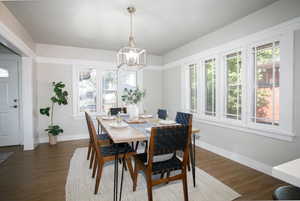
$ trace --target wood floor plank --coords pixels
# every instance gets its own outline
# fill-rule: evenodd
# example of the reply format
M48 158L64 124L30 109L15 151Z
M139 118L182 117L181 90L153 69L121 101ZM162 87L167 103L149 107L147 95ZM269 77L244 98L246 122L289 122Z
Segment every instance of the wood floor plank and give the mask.
M75 149L79 147L85 147L89 144L87 140L79 140L77 141L61 142L56 146L52 147L47 144L42 144L34 151L29 151L23 152L20 146L0 148L0 151L14 151L15 153L6 161L0 165L0 201L65 201L65 186L70 160ZM203 149L197 148L196 155L196 165L200 168L229 186L242 195L238 200L272 200L272 193L278 186L285 185L285 183L262 173L225 158Z

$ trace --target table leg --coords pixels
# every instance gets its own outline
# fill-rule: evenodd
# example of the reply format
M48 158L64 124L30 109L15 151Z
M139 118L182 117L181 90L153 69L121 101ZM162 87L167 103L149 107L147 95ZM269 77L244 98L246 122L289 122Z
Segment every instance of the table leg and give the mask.
M114 167L114 195L113 193L114 199L112 200L117 201L118 201L118 156L119 148L117 144L117 152L115 156Z
M195 172L195 135L193 135L193 145L191 142L190 147L190 158L192 166L192 170L193 182L194 187L196 187Z
M196 150L194 149L196 149L195 140L195 135L193 135L193 170L192 168L194 179L193 177L194 187L196 186L196 182L195 177L196 176L195 169L196 155L195 154Z

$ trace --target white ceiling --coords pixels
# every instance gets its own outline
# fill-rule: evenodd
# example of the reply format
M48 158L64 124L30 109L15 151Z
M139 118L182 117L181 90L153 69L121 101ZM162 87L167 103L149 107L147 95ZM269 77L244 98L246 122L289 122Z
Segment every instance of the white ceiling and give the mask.
M89 48L94 48L110 50L117 50L121 47L127 44L129 31L129 16L125 8L129 5L134 5L137 10L134 20L134 25L137 47L145 48L151 53L158 55L162 55L171 50L239 19L276 1L277 0L158 0L160 1L149 0L45 0L39 1L3 2L24 26L29 32L35 42Z

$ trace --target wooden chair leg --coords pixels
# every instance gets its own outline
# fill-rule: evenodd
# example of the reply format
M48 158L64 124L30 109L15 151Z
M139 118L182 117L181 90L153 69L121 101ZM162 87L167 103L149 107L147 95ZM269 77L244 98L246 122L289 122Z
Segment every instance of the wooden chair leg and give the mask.
M104 163L103 165L103 163L99 163L97 172L96 181L94 194L97 194L98 192L100 181L102 173Z
M87 160L89 160L91 152L91 145L92 147L91 142L89 142L88 151L87 156Z
M190 164L190 157L188 155L187 166L188 171L192 170L191 169Z
M132 178L133 182L133 192L137 191L136 190L137 183L138 173L139 169L138 171L138 167L137 163L135 163L133 175L133 180Z
M146 172L147 187L148 197L148 201L153 201L152 185L152 180L151 176L152 178L151 171L150 173L147 169L146 171L145 174Z
M184 201L188 201L188 192L187 181L187 177L186 170L184 170L183 175L182 181L183 185L184 199Z
M96 160L96 156L95 155L95 159L93 167L92 178L94 178L96 173L97 168L97 164L100 163Z
M133 175L134 173L132 165L131 157L126 157L125 161L126 159L126 164L128 165L124 165L128 167L130 175L133 181Z
M93 168L92 167L95 156L95 152L92 148L91 152L92 152L91 156L89 169Z

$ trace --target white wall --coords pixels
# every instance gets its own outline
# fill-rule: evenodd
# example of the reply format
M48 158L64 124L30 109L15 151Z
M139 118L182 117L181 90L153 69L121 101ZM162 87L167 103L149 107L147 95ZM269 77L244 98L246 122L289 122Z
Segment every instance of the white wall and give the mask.
M78 139L88 137L86 125L84 118L80 119L73 117L72 84L72 70L73 64L80 64L98 62L108 62L112 63L112 68L116 57L116 52L101 50L60 46L52 45L38 44L36 49L38 58L37 59L36 69L37 77L37 95L38 101L37 108L45 107L49 105L49 99L51 95L51 89L50 84L54 81L63 81L66 85L66 90L70 93L69 105L58 107L55 109L54 122L61 125L65 132L58 138L63 140ZM162 84L161 75L162 71L158 69L161 68L161 57L155 56L150 56L152 63L149 64L153 67L143 70L143 88L148 92L144 101L144 107L148 113L154 113L162 104ZM47 136L44 130L49 125L49 118L38 114L38 134L39 132L41 142L45 142L47 140Z
M168 68L164 70L163 75L164 88L163 93L163 106L169 110L171 114L175 115L175 112L181 109L181 98L175 98L180 96L180 91L181 75L180 66L174 61L216 46L240 37L245 36L268 27L300 15L300 1L296 0L284 1L281 0L268 7L246 17L213 33L209 34L175 50L165 55L164 59L167 63ZM300 157L300 127L298 120L300 117L300 106L295 103L294 114L295 123L294 126L295 132L297 136L293 142L288 142L247 133L231 129L201 123L194 121L194 125L201 129L201 137L199 143L207 147L212 147L216 150L222 150L223 153L227 152L227 157L232 158L238 156L256 163L269 168L275 165ZM298 78L300 75L300 58L296 55L300 55L300 30L295 32L295 50L294 79L295 77L294 102L297 103L300 101L300 81Z
M272 4L237 21L233 23L206 35L182 46L164 55L164 64L172 62L184 57L190 56L197 53L202 51L225 43L259 31L265 29L269 27L274 26L288 20L300 16L300 0L281 0Z

